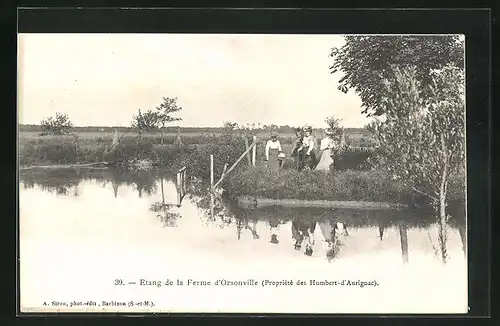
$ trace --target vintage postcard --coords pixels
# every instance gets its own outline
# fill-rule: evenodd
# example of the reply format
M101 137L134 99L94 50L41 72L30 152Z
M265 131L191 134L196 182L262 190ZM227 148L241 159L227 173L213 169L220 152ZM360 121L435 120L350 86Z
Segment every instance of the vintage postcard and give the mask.
M18 34L18 109L20 312L261 313L345 313L362 314L464 313L468 312L466 201L465 108L465 38L461 35L130 34L53 34Z

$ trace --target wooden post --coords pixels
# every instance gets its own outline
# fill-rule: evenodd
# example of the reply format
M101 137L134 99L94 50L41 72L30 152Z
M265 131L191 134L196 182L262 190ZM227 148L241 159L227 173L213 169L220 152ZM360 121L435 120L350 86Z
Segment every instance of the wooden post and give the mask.
M249 146L248 139L245 134L244 139L246 150L248 150ZM248 165L251 166L252 166L252 160L249 152L247 153Z
M213 193L214 189L214 169L213 154L211 154L210 157L210 189L211 207L210 206L211 214L211 218L213 221L214 217L214 197Z
M177 206L179 206L181 205L182 197L180 187L181 187L180 180L180 172L178 171L176 175L176 182L177 200Z
M254 136L253 137L253 141L254 145L252 149L252 166L255 166L256 162L256 138L258 137Z
M236 166L246 155L250 150L251 148L255 148L256 144L257 143L253 143L249 146L251 147L245 151L232 166L228 169L227 170L221 179L218 180L213 187L215 187L221 183L219 182L222 182L224 176L231 172Z

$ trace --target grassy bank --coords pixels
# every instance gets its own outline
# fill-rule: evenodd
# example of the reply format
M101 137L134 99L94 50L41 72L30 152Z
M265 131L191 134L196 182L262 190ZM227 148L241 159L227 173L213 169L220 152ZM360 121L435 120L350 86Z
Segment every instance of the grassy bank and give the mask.
M250 169L236 171L232 176L225 181L224 186L233 197L246 196L262 197L273 199L327 200L338 201L376 201L393 203L418 204L428 204L427 198L405 187L400 183L392 179L389 174L379 171L364 171L348 170L332 172L314 171L304 171L298 172L292 169L286 169L275 173L263 166ZM456 176L451 182L449 200L454 201L465 202L464 183Z
M401 186L389 179L388 175L378 171L371 171L367 172L348 170L335 173L320 171L298 171L291 169L284 170L275 173L264 167L258 167L253 169L236 171L224 184L233 196L251 196L275 199L326 200L354 200L400 202L409 194Z

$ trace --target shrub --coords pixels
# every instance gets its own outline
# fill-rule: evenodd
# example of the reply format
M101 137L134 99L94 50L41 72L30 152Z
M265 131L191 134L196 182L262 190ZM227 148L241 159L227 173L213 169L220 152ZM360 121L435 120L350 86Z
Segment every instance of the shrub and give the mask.
M20 148L19 161L21 165L27 165L36 163L65 164L76 163L78 157L77 150L74 144L62 141L55 141L51 142L45 142L41 143L33 142L29 142Z
M374 158L376 154L376 150L372 148L358 148L346 147L333 155L334 162L331 167L332 170L360 170L365 171L370 170L374 167L371 163Z
M222 135L224 136L212 137L209 143L202 146L198 146L193 150L188 150L187 155L178 155L178 157L173 166L177 169L185 166L189 168L189 174L205 181L210 181L210 155L214 154L214 182L217 182L223 171L225 164L228 164L228 169L246 150L244 142L240 137L229 135ZM243 163L243 162L239 164L239 169ZM186 154L186 150L184 147L184 153Z

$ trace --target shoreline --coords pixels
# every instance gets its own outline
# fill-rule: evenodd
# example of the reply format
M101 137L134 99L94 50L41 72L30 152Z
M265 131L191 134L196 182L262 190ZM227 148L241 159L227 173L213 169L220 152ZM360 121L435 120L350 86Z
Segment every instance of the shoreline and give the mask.
M279 199L275 199L259 197L245 196L237 197L237 202L241 207L250 208L259 208L275 206L280 206L290 208L331 208L352 209L375 210L398 210L408 208L407 204L372 201L355 200L351 201L325 200L305 200L289 198Z

